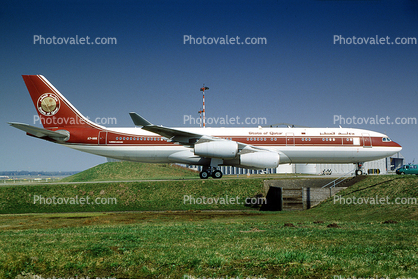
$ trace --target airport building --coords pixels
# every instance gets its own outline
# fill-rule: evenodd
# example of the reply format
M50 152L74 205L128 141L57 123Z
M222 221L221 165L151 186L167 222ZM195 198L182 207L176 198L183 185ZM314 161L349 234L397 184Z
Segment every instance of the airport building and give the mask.
M228 166L221 166L220 169L224 175L245 174L278 173L282 174L291 173L326 175L332 174L341 175L353 172L356 168L356 164L283 164L276 168L261 170L254 170ZM404 164L404 158L399 152L390 157L364 163L362 170L368 174L385 174L393 172ZM191 168L200 171L202 170L202 166L188 166ZM107 158L107 162L114 162L121 161L115 159Z
M225 175L230 174L245 174L278 173L287 174L285 173L315 174L319 175L322 174L331 174L342 175L350 172L354 172L356 168L356 164L348 164L283 164L276 168L261 170L253 170L227 166L221 166L220 169ZM363 163L363 171L369 174L386 174L394 171L403 165L404 161L404 157L399 152L392 156L377 160ZM202 166L189 166L192 168L201 171Z

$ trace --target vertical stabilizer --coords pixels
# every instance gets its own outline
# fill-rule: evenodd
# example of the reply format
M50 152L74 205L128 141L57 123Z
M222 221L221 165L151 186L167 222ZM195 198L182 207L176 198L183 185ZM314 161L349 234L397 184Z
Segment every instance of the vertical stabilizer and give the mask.
M102 129L104 128L90 121L81 114L46 78L41 75L22 75L23 78L34 104L40 120L44 128L50 129L59 128L79 127L80 128L97 128Z

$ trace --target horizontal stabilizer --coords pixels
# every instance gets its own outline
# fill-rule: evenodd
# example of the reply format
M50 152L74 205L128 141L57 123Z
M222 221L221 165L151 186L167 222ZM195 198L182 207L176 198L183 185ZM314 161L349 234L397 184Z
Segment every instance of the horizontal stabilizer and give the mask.
M37 127L22 123L7 123L11 126L26 132L29 134L39 138L45 137L49 137L54 139L63 141L68 140L69 136L69 132L65 133L64 131L60 132L53 131L42 128Z

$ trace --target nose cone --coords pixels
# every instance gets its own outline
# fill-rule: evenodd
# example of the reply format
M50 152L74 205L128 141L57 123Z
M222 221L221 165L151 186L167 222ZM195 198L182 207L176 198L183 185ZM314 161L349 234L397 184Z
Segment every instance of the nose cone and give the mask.
M399 148L399 152L402 148L402 146L395 142L391 142L393 143L393 147Z
M391 142L391 146L390 144L391 149L394 153L394 154L401 151L402 150L402 146L395 142Z

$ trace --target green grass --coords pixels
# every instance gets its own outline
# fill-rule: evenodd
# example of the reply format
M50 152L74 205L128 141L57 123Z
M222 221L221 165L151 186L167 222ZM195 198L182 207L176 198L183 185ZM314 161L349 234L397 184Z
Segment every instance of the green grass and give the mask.
M83 213L13 215L3 215L0 221L0 278L14 278L23 272L40 274L44 277L61 276L91 276L126 278L182 278L186 275L201 277L253 276L259 278L333 278L337 275L344 277L415 277L418 273L417 205L393 204L375 205L334 203L332 198L307 211L291 212L228 211L220 212L193 210L177 212ZM393 201L398 197L418 197L418 178L414 176L371 176L338 194L344 197L369 198L377 195ZM208 180L199 184L171 184L162 192L157 191L162 182L143 184L156 188L150 190L148 199L163 193L161 203L176 204L171 202L182 195L177 193L184 187L184 193L191 191L203 191L206 186L210 194L218 194L224 191L239 191L248 186L239 180ZM121 191L125 189L126 196L132 196L130 183L115 183L126 186L114 189ZM261 180L253 179L254 187L260 187ZM395 224L385 224L385 220L397 220ZM328 224L337 224L337 228L328 228ZM295 227L286 227L284 223L292 223ZM88 183L76 187L88 187ZM56 192L63 186L55 186ZM9 198L16 194L9 192ZM170 196L165 192L171 189ZM8 196L2 194L2 200ZM196 192L200 195L207 192Z
M119 182L68 184L50 184L10 186L0 187L0 214L15 213L47 213L70 212L142 211L153 210L252 210L242 204L246 197L252 197L262 192L263 178L251 179L191 180L157 181L139 182ZM389 204L376 205L364 204L359 205L334 203L332 198L319 205L316 210L300 213L304 215L313 212L320 218L331 215L342 220L360 220L368 216L380 220L384 218L406 219L415 218L418 213L416 205ZM369 176L368 178L338 194L345 198L360 198L389 197L391 203L397 198L418 198L418 176ZM35 196L46 198L72 198L89 198L91 205L67 204L61 199L62 204L42 204L38 201L34 204ZM219 202L211 202L197 204L202 197L211 198L219 198ZM97 198L105 198L107 204L93 204ZM234 198L234 204L221 203L221 199ZM349 217L344 214L349 209L355 209ZM194 198L196 202L185 201L186 197Z
M1 278L13 278L22 271L49 276L113 276L117 278L173 278L182 278L186 274L198 277L251 276L270 278L284 277L293 278L333 278L334 274L346 277L400 276L405 277L416 275L418 271L417 262L417 247L416 231L417 221L405 221L398 224L391 224L355 222L338 222L339 228L327 228L327 223L317 224L307 220L298 223L294 223L295 227L284 227L284 222L292 222L292 214L262 214L258 216L234 216L203 220L186 220L182 218L158 217L142 220L140 214L131 213L135 219L134 224L113 224L78 227L22 230L8 230L0 233L0 274Z
M339 193L335 196L322 203L312 211L308 211L308 214L312 213L319 218L323 218L333 216L334 220L357 221L380 221L389 219L398 220L404 220L417 219L418 215L418 208L417 204L418 196L418 176L390 176L370 176L356 184ZM361 199L364 203L360 204L349 204L340 202L336 199L340 197L353 200L353 196L357 200ZM402 198L411 198L411 204L402 204ZM382 197L385 201L384 203L376 202L376 204L370 204L374 200L380 200ZM368 198L368 205L364 202ZM385 202L389 200L389 205Z
M102 164L96 166L71 176L65 178L60 181L65 182L72 182L95 181L104 181L127 180L156 179L190 178L198 178L198 172L179 166L172 164L152 164L140 163L123 161L121 162L110 162Z
M10 186L0 187L0 214L15 213L40 213L73 212L134 211L139 210L229 210L240 210L251 209L243 205L245 197L252 197L262 192L263 179L252 179L202 180L193 180L156 181L146 182L120 182L98 183L66 184L50 184ZM70 204L70 199L65 203L64 198L72 198L75 202L75 197L89 199L90 205ZM220 198L217 203L212 200L203 204L202 197L211 198ZM48 204L46 198L55 198L56 204ZM97 198L101 199L99 204L94 204ZM230 204L230 198L234 198L234 204ZM44 198L43 203L40 205L40 197ZM222 199L229 201L222 203Z

